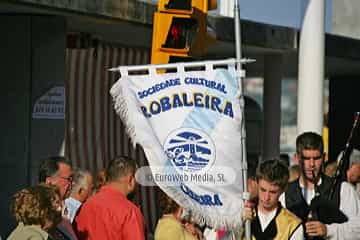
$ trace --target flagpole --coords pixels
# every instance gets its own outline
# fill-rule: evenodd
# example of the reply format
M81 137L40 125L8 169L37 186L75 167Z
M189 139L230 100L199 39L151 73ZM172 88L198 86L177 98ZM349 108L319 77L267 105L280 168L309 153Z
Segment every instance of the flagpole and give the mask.
M247 188L247 168L246 143L245 119L245 101L243 92L242 79L245 75L242 69L242 65L241 58L242 60L241 45L241 32L240 15L239 0L234 0L234 12L235 32L236 54L237 78L239 87L240 97L240 105L242 114L241 129L241 140L242 154L243 188L243 201L249 200L249 194ZM251 235L250 220L246 220L245 225L245 240L251 240Z

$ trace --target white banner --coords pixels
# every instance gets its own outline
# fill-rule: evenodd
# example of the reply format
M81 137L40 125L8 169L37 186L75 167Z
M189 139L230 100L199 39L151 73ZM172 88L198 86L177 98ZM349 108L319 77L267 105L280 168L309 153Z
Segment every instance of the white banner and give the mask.
M154 180L158 186L184 208L191 211L193 219L216 228L236 229L242 224L241 215L243 206L242 195L243 190L241 132L242 112L240 108L238 83L236 77L235 60L231 60L194 63L169 64L165 66L177 69L177 73L156 73L156 65L116 68L121 72L121 77L114 85L111 90L115 105L115 109L126 126L129 135L134 143L139 143L143 148L150 164L151 174L145 169L141 169L136 176L141 184L150 185ZM197 67L204 66L206 70L185 71L189 65ZM128 73L145 70L150 74L142 75L132 75ZM228 68L213 68L218 65L226 66Z

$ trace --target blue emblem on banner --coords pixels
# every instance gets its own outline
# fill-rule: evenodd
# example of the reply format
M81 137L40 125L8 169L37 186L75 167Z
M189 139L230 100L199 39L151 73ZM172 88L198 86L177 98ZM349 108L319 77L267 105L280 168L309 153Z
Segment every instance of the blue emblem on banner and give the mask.
M187 172L196 172L202 170L208 169L213 164L215 157L215 150L214 145L212 141L208 135L201 131L196 129L188 128L182 128L176 130L169 134L165 141L164 146L164 150L174 166L179 170Z

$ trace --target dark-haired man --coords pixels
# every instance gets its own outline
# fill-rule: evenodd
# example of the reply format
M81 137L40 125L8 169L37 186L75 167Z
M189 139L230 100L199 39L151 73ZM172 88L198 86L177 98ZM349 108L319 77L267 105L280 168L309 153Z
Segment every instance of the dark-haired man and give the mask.
M64 157L60 156L55 156L43 160L40 165L39 174L39 182L51 185L54 185L58 187L60 193L61 201L65 202L64 201L69 195L71 190L72 184L72 166L70 161ZM74 232L70 221L67 217L64 211L62 220L53 233L51 233L51 238L55 240L78 240Z
M279 239L302 240L304 237L303 232L303 228L301 224L301 220L288 210L282 207L279 201L279 197L285 190L288 183L289 175L288 169L283 162L277 159L273 159L261 162L257 169L256 174L258 193L258 201L255 207L256 215L251 224L251 232L255 239Z
M58 187L59 189L62 200L63 200L69 196L72 185L72 169L71 162L64 157L60 156L56 156L54 157L50 157L42 161L40 165L39 174L39 182L54 185Z
M360 220L359 216L360 210L360 201L356 193L349 183L343 182L333 188L332 179L321 173L325 157L324 147L322 138L319 134L312 132L305 132L297 137L296 142L296 153L294 157L295 161L300 165L301 171L299 179L290 183L282 201L285 206L303 220L307 237L314 239L329 239L333 240L352 239L360 239Z
M279 198L286 188L287 184L288 184L289 174L287 166L280 159L271 159L273 160L262 161L256 170L256 178L255 175L255 171L248 171L248 186L251 181L255 185L249 186L250 198L252 201L256 202L255 207L250 202L246 202L242 217L246 220L247 219L251 220L251 229L252 239L256 239L260 240L265 239L273 239L304 240L304 235L303 228L301 224L301 220L295 215L288 210L282 207ZM244 239L244 227L235 232L228 231L221 237L212 235L210 239ZM256 214L252 214L255 210Z
M142 214L137 206L127 199L127 196L135 190L136 183L135 178L135 173L137 168L135 160L125 157L118 157L111 161L106 171L108 183L101 188L101 190L87 200L80 209L78 216L75 219L75 226L79 239L96 240L98 239L107 240L119 239L124 240L144 240L144 224Z

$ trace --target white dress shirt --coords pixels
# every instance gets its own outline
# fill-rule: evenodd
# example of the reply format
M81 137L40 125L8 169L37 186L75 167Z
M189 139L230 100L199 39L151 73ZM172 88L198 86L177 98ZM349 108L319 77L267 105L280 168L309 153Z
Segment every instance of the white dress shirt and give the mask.
M82 203L76 199L70 197L66 199L65 200L65 205L67 212L67 217L71 222L72 223L76 215L76 214Z

